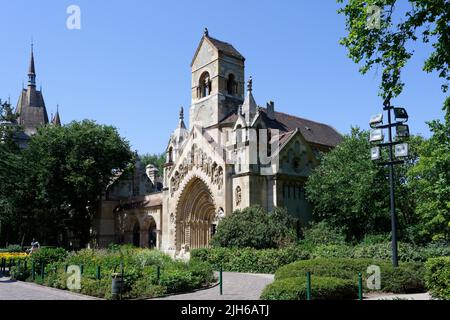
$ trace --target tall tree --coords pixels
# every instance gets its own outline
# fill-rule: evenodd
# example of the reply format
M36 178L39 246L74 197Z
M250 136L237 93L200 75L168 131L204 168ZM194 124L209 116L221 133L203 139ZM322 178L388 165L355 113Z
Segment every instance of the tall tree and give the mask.
M428 123L430 128L433 133L432 137L420 146L420 157L416 165L409 170L409 178L414 197L417 201L417 211L420 221L416 226L419 235L423 241L436 240L445 240L450 241L450 98L447 99L443 107L446 111L445 121L443 123L437 120Z
M424 62L423 70L427 72L436 71L443 80L442 91L447 91L450 78L449 66L450 62L450 0L410 0L402 2L395 0L337 0L337 3L346 3L338 12L346 16L346 28L348 32L347 36L341 40L341 44L347 47L350 59L361 65L360 72L364 74L374 66L379 66L382 70L382 78L380 87L382 96L387 97L390 92L394 98L402 92L404 84L401 79L400 72L414 53L411 44L420 41L424 44L431 45L432 51L430 55Z
M46 126L39 129L37 135L33 137L24 154L25 163L29 166L26 180L30 191L31 202L35 205L35 220L39 223L34 227L38 230L49 232L50 227L53 231L53 236L59 228L68 227L80 242L81 247L87 244L90 239L90 230L93 218L97 212L100 198L116 171L126 168L133 156L128 142L122 138L114 127L99 125L92 121L85 120L81 122L73 122L63 127L51 126Z
M321 163L309 178L306 185L306 194L308 199L313 205L313 216L316 221L325 221L336 227L342 228L345 232L348 240L359 239L370 233L382 233L390 231L389 195L386 169L375 164L370 158L370 144L368 140L369 133L356 128L352 128L351 134L344 136L344 141L330 152L322 155ZM396 179L398 193L397 202L400 219L400 224L403 230L415 220L412 200L404 179ZM400 178L416 157L415 146L410 159L398 172ZM413 138L413 146L419 143L423 139Z

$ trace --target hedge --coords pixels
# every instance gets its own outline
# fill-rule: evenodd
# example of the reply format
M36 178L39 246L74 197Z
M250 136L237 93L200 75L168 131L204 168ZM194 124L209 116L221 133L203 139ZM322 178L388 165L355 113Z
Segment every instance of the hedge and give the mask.
M428 260L425 265L426 270L425 277L427 287L430 291L433 297L450 300L450 257L442 257L440 258L433 258Z
M322 300L326 299L333 300L356 299L358 295L358 287L357 283L350 280L340 279L332 277L325 277L311 276L311 298L315 300ZM277 280L265 288L261 296L261 299L266 300L306 300L306 276L301 277L296 277Z
M191 253L191 261L197 261L208 262L215 270L219 270L221 266L224 271L235 272L264 273L274 273L280 267L295 261L309 258L309 253L304 251L300 246L293 246L281 249L266 249L260 250L249 248L244 249L230 248L193 249Z
M381 290L385 292L400 293L412 293L425 291L424 276L424 269L422 263L401 263L399 267L394 269L389 261L376 260L372 259L314 259L310 260L298 261L280 268L275 275L275 279L278 280L296 277L303 277L309 271L313 275L321 277L333 277L351 280L353 284L357 282L359 272L363 273L363 285L368 291L366 279L371 274L367 274L367 267L371 265L376 265L380 267L381 271Z

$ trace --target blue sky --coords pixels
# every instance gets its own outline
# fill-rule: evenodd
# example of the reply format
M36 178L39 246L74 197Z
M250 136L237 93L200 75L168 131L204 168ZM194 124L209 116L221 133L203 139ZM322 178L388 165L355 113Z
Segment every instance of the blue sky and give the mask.
M16 0L12 1L0 0L0 97L4 99L10 96L12 103L16 104L22 84L26 84L31 38L34 38L37 81L42 86L48 112L54 112L58 103L63 123L88 118L103 124L114 125L139 153L161 152L165 149L168 137L177 124L179 106L183 105L187 111L190 103L190 63L205 27L209 28L210 36L232 43L246 58L246 77L252 75L254 80L254 95L258 104L265 106L266 100L274 100L276 110L333 125L340 133L348 133L351 125L367 128L370 116L381 111L381 100L378 96L379 75L375 70L364 76L358 73L358 67L346 55L346 50L337 43L345 34L344 18L335 13L339 6L333 1L270 1L266 0L190 1L166 1L46 0L34 1ZM422 71L422 64L430 50L418 46L414 57L403 73L407 85L402 95L393 102L406 107L410 115L410 128L412 132L430 136L425 121L443 117L441 106L445 96L440 90L441 83L436 74L428 74ZM81 30L66 29L67 7L76 3L81 9Z

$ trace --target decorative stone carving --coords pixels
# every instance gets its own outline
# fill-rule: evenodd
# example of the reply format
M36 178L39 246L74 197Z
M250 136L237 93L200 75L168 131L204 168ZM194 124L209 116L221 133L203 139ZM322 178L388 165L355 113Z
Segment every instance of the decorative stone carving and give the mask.
M218 187L219 190L223 187L224 173L222 166L218 166L207 154L200 149L199 148L196 152L194 157L189 156L188 159L184 159L184 161L178 166L178 170L174 173L171 179L171 197L179 188L181 182L194 167L201 170L209 177L211 182Z

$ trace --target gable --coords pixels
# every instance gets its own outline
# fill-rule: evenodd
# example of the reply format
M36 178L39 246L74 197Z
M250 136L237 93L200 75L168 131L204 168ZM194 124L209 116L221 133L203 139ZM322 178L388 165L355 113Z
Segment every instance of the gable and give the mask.
M197 49L192 61L191 66L193 70L195 70L207 64L212 61L218 57L218 54L217 49L212 46L210 42L206 41L206 37L203 37Z

